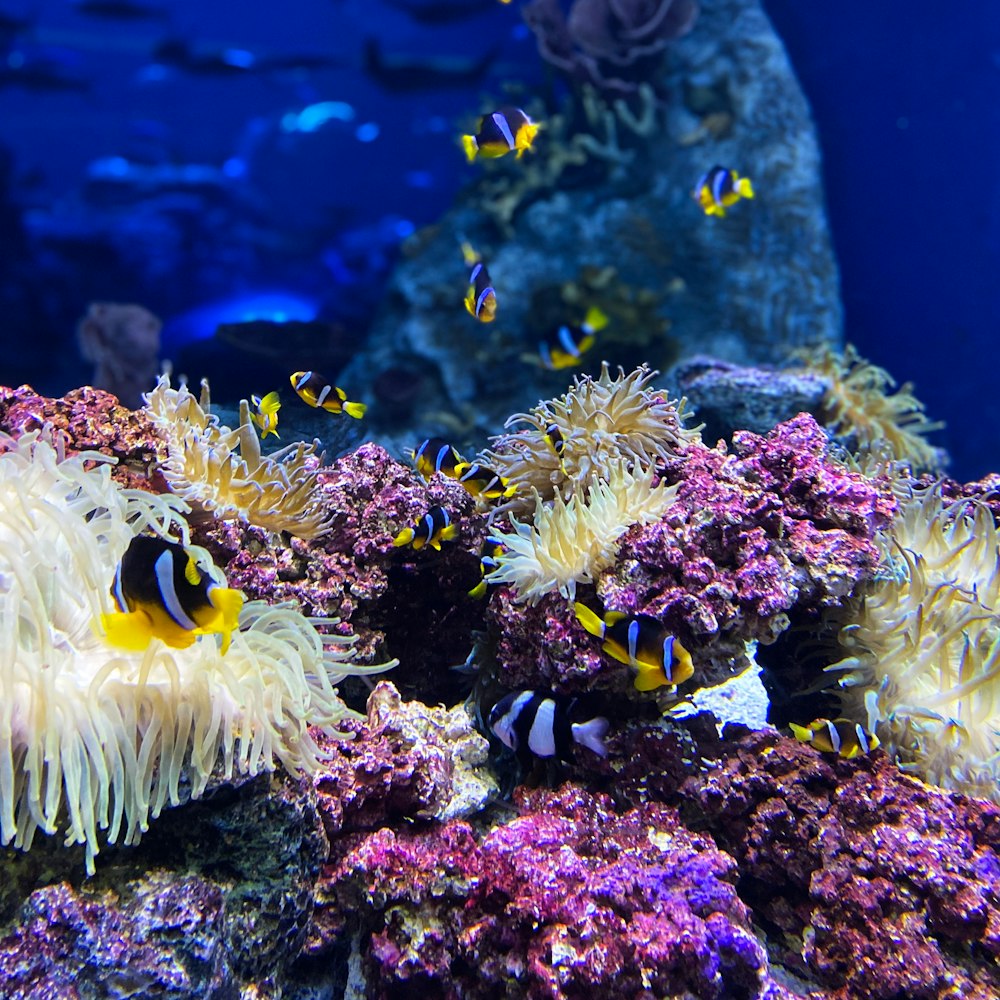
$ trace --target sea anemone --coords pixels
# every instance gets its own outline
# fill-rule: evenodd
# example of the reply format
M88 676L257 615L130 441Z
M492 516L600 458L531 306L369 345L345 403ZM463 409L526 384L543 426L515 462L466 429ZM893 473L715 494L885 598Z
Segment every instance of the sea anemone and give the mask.
M197 510L206 511L223 521L239 519L273 532L286 532L302 539L315 539L330 530L334 514L324 505L317 470L319 463L315 444L295 443L264 457L246 400L240 405L240 425L235 431L219 424L218 417L208 412L207 387L204 383L201 404L185 386L173 390L168 377L162 375L156 387L144 397L146 410L166 445L167 457L160 469L170 489Z
M216 636L203 636L187 649L173 649L154 639L144 652L125 653L108 645L96 624L112 607L109 588L117 563L138 530L187 535L181 500L121 489L111 480L108 457L89 451L67 459L51 440L33 431L16 440L0 437L0 841L28 849L38 828L48 835L63 830L67 844L85 844L87 870L92 873L101 829L107 842L135 843L164 806L182 801L182 776L199 797L216 767L226 777L273 769L275 758L293 774L316 769L320 753L308 728L312 723L336 736L335 723L349 713L332 687L345 673L373 673L388 666L358 667L346 662L354 637L324 636L293 607L246 603L228 651L222 656Z
M1000 534L988 506L977 498L945 503L937 486L913 496L896 516L887 545L883 577L848 605L839 641L850 655L827 669L844 673L840 681L845 712L877 734L885 749L898 757L901 766L933 784L1000 801Z
M559 493L548 503L536 492L534 496L534 521L532 526L510 517L513 533L496 533L506 549L497 559L497 567L484 577L485 582L510 584L517 600L536 604L541 597L557 590L568 599L575 599L576 583L593 581L596 575L613 564L617 554L619 538L634 524L658 520L676 496L678 486L653 485L654 473L650 470L631 472L623 461L611 466L608 479L595 479L586 491L586 500L579 491L567 501Z
M907 381L895 392L889 392L897 385L888 372L860 357L853 346L848 345L842 355L826 345L819 348L797 352L808 370L826 378L830 384L822 403L821 421L836 435L851 440L860 458L864 458L875 449L888 445L895 460L908 462L916 474L925 470L935 472L942 468L942 453L927 442L926 435L943 427L943 423L929 421L924 413L924 406L912 393L913 385Z
M700 439L699 429L685 429L684 400L671 401L662 393L649 388L649 383L657 373L643 366L626 375L623 370L613 379L605 362L599 378L578 377L564 397L540 402L531 412L512 415L504 426L529 425L528 429L494 437L494 448L485 451L480 460L518 487L518 495L506 507L531 508L535 494L545 501L559 496L566 501L597 478L609 481L612 471L622 464L640 470L651 468L657 460L675 457L684 444ZM558 433L558 445L554 447L550 429L554 427Z

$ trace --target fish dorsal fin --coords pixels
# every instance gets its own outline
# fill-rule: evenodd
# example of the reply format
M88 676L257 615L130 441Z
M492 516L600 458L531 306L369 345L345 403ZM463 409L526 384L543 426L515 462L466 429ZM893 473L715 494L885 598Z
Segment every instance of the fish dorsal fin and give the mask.
M617 611L610 611L605 613L604 620L607 626L611 626L629 617L628 613Z

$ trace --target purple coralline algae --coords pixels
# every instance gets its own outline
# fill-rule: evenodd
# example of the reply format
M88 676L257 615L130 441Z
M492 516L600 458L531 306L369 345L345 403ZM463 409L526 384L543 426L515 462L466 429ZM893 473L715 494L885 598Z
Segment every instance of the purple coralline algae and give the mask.
M696 685L717 682L747 666L745 643L751 639L769 644L788 627L791 615L804 616L837 604L873 573L879 562L875 533L888 525L896 506L888 486L866 479L829 458L826 434L813 418L803 413L764 436L739 431L730 449L690 443L664 471L668 481L680 483L677 498L660 522L632 528L623 538L615 566L597 579L597 594L609 610L653 615L677 635L694 658ZM497 636L503 683L509 686L544 686L565 690L630 684L629 669L601 653L597 644L585 636L564 599L551 595L533 608L514 603L509 593L501 590L491 603L490 617Z
M342 837L332 845L331 857L318 888L318 911L339 914L341 924L370 929L369 970L373 996L420 995L451 998L484 998L515 994L529 998L572 998L596 995L628 997L787 997L770 976L766 952L750 928L748 911L735 892L736 870L731 858L717 850L710 839L687 831L669 806L645 805L618 814L608 799L567 784L557 791L519 789L514 798L519 816L481 836L460 820L423 830L389 829ZM320 954L329 942L316 940L313 951Z
M689 781L680 794L691 811L739 865L743 899L785 939L782 963L824 986L824 995L837 1000L929 1000L951 996L987 1000L1000 996L1000 811L995 805L931 788L902 774L883 752L846 762L768 731L745 736L718 766Z

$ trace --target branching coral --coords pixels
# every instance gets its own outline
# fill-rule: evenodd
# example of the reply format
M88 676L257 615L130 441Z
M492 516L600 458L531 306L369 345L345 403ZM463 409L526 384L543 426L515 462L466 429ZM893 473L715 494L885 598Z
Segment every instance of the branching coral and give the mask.
M134 843L166 804L180 802L182 775L190 782L191 795L199 796L220 759L224 776L273 769L275 757L292 773L314 770L319 754L308 725L331 728L348 713L332 686L346 673L374 672L385 667L356 667L347 661L353 638L320 636L313 624L290 606L245 605L228 651L222 656L215 637L203 636L187 649L172 649L155 639L144 652L124 653L107 645L94 623L112 609L109 588L118 561L138 529L177 530L185 538L180 500L119 489L111 478L107 458L92 452L66 459L35 431L15 442L5 437L0 455L0 840L28 849L38 828L50 835L63 828L67 844L85 844L88 870L93 871L101 828L108 842Z
M888 392L897 385L888 372L860 357L853 346L848 345L841 356L828 345L816 349L799 351L807 370L825 377L831 383L823 402L822 420L836 435L854 439L859 457L863 458L874 449L888 445L895 460L908 462L915 471L940 471L942 454L925 440L926 435L943 427L942 423L929 421L924 413L924 406L912 393L912 383L905 383L895 393Z
M650 468L657 459L673 458L686 443L701 439L698 430L685 428L684 400L671 401L648 385L656 373L643 366L626 375L622 370L612 379L606 362L598 379L579 376L565 396L538 404L531 412L516 414L505 423L508 428L525 423L530 428L494 438L494 447L484 452L481 460L520 488L511 507L531 500L533 490L545 501L558 495L567 500L583 486L598 478L608 482L613 470L622 462L639 469ZM554 445L549 429L556 427L559 441Z
M578 492L566 502L559 493L548 505L536 492L533 527L510 517L513 533L496 535L503 541L505 551L497 558L497 568L484 577L487 583L504 583L513 586L517 600L535 604L543 596L557 590L569 600L575 597L577 583L594 581L595 576L614 563L620 538L634 523L646 524L659 519L676 497L677 486L668 487L662 482L655 486L653 470L630 472L622 460L610 467L607 479L595 479L587 489L586 500Z
M240 425L235 431L219 424L217 417L208 411L206 396L204 407L184 385L174 390L165 375L145 398L147 411L168 449L161 471L171 490L197 509L208 511L221 520L240 519L273 532L285 531L300 538L314 539L329 531L334 515L324 506L316 469L319 461L315 446L298 442L267 456L262 455L246 401L240 403Z
M840 672L846 711L877 733L885 748L899 757L902 765L932 783L1000 801L1000 534L988 506L974 499L945 504L939 488L932 488L906 502L891 529L885 576L852 602L845 614L849 622L840 630L840 643L850 655L828 669Z

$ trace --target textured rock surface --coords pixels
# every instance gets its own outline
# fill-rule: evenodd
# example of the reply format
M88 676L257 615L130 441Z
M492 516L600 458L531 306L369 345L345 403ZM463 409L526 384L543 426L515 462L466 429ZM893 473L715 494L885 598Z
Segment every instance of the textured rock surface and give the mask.
M719 765L683 787L683 815L697 816L740 867L743 900L776 930L771 938L784 941L783 962L817 980L836 1000L928 1000L951 995L986 1000L1000 995L1000 811L993 805L935 790L905 776L881 753L847 763L772 733L749 734Z
M504 995L559 998L598 995L665 997L686 994L706 998L787 996L770 977L765 951L749 927L748 913L734 891L735 866L709 840L683 829L672 809L651 805L616 814L609 800L568 784L557 791L518 792L515 803L520 815L481 837L461 821L415 831L381 829L371 834L342 837L336 844L320 885L320 913L361 922L372 931L369 963L375 996L494 997Z
M664 86L669 95L665 125L659 122L627 167L596 183L536 189L525 198L511 237L500 240L482 212L483 188L474 184L466 203L452 210L433 231L422 235L394 275L383 312L364 348L348 366L344 378L354 386L371 385L381 371L407 368L424 382L406 426L419 437L447 431L440 412L451 409L462 420L467 439L494 433L506 417L563 387L562 373L545 373L518 360L521 353L536 351L536 339L528 335L534 294L578 279L581 265L617 268L620 280L636 288L673 289L664 307L684 353L706 352L737 363L778 361L790 345L842 338L837 271L824 213L818 150L809 113L782 47L756 0L722 0L705 5L692 32L670 43ZM736 206L724 219L706 218L689 195L698 177L715 162L751 176L761 196ZM498 295L498 321L488 330L476 324L460 306L467 276L458 248L462 238L469 238L485 256ZM692 142L702 124L695 93L716 95L714 109L728 116L730 127L722 137ZM566 146L571 137L548 138L542 133L536 154L515 164L520 172L543 170L546 140ZM597 373L601 359L632 366L624 354L603 349L600 337L583 370ZM382 425L373 407L373 426L390 441L398 429L391 418ZM667 363L652 344L643 357L654 367Z
M840 601L873 572L879 559L874 534L888 523L896 507L890 491L836 464L828 457L826 435L811 417L802 414L763 437L747 432L736 433L731 451L691 443L667 471L667 478L680 484L677 499L660 522L631 529L623 538L615 567L600 576L596 590L607 609L650 614L664 622L692 653L696 673L689 686L713 684L748 666L745 641L771 642L788 627L790 614L814 613ZM510 687L537 686L574 690L597 685L627 688L631 683L630 669L601 653L598 642L587 637L563 597L549 596L533 608L513 603L509 591L500 590L491 598L490 615L497 637L502 681Z

